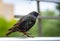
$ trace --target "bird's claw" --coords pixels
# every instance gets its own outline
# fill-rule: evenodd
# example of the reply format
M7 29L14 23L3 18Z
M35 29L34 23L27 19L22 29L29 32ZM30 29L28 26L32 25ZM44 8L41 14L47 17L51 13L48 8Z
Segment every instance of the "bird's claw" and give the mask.
M33 38L35 37L32 36L27 36Z

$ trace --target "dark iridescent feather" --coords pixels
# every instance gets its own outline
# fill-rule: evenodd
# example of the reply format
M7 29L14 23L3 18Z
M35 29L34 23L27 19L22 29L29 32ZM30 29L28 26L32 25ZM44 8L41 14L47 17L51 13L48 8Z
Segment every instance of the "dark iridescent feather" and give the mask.
M13 26L13 27L8 30L10 31L7 35L7 37L10 33L18 31L20 32L23 32L24 33L28 36L25 32L26 32L30 29L31 29L34 24L35 24L37 16L38 16L38 13L34 11L28 14L29 15L24 16L14 25Z

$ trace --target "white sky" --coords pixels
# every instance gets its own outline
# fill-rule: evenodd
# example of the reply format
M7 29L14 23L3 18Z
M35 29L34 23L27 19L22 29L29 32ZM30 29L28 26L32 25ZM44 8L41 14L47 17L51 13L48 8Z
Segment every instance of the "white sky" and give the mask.
M14 14L17 15L26 15L30 12L33 11L37 11L36 2L34 1L25 1L21 0L23 1L19 0L3 0L4 3L10 3L14 5ZM55 8L56 4L54 3L42 2L40 2L40 7L41 11L45 11L46 9L55 10Z

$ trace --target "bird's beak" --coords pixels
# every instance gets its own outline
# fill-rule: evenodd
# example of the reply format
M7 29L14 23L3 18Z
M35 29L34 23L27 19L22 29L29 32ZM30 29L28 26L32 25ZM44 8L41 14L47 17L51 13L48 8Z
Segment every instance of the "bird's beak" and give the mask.
M38 19L40 15L38 12Z
M39 12L38 15L39 16L40 16Z

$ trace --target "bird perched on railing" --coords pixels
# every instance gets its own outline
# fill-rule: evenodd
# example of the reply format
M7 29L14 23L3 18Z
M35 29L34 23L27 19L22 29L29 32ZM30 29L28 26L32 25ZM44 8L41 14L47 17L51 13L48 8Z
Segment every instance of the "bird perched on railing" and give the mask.
M8 36L12 33L17 31L20 32L21 32L28 37L30 37L30 35L26 32L30 30L35 23L36 21L36 19L39 14L40 13L38 13L34 11L32 12L27 15L22 17L17 23L13 25L13 27L9 29L9 32L5 35Z

